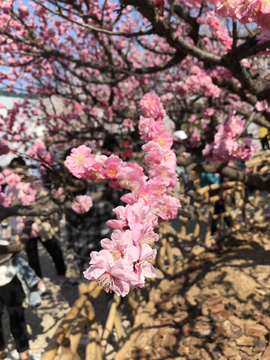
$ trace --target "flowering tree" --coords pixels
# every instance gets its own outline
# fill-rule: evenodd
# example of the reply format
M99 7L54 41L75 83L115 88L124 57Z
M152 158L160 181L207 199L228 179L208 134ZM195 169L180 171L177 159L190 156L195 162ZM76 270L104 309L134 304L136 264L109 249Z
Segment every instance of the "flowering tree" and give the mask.
M136 190L132 185L126 186L132 192L124 199L131 207L136 203L139 189L149 186L139 165L123 164L119 157L93 157L92 153L98 150L107 134L114 134L123 144L127 141L130 156L130 146L146 152L145 160L149 170L149 181L160 178L164 161L169 163L175 159L170 150L172 138L169 132L162 141L168 145L168 155L159 150L161 145L157 140L164 129L161 125L165 112L174 123L174 130L185 129L188 133L188 139L182 143L176 152L178 165L186 166L188 180L192 180L191 171L218 172L232 179L240 180L252 186L269 189L270 179L247 174L236 167L228 167L228 162L240 158L247 160L254 150L251 140L243 137L250 122L270 128L270 112L269 108L270 80L265 74L265 65L269 60L270 36L269 30L270 8L269 2L264 0L212 0L208 2L197 0L121 0L117 1L79 0L41 0L23 1L6 0L0 3L0 63L3 67L0 72L2 89L9 91L23 91L28 93L29 98L14 105L0 121L0 130L4 135L0 143L0 154L6 154L10 149L9 143L17 143L18 149L37 161L50 173L54 183L53 196L62 191L67 193L71 187L85 186L87 181L104 181L109 179L113 189L124 188L123 184L136 183ZM34 190L28 184L20 203L16 206L3 196L1 202L7 209L0 211L0 219L12 215L47 215L60 207L49 196L34 203ZM17 120L20 116L34 119L37 125L45 125L44 139L36 139L21 121L19 126ZM79 212L86 211L91 205L91 200L77 197L71 206ZM67 177L64 163L66 151L73 149L65 164L77 179ZM143 281L132 274L127 286L135 286ZM142 254L142 249L136 249L133 261L137 264ZM162 193L172 189L174 183L164 182ZM29 99L33 95L38 96L39 100L34 107ZM6 180L16 182L16 176L4 174ZM161 217L161 209L153 220L153 224ZM138 246L128 241L124 248ZM175 182L175 171L171 169L170 177ZM120 167L121 179L114 180ZM104 241L107 260L110 255ZM91 258L98 268L98 258ZM44 209L44 200L50 205ZM135 183L138 175L142 182ZM57 174L54 161L58 161ZM154 165L159 161L158 171ZM115 236L121 242L118 232ZM140 110L144 120L140 119ZM150 92L147 98L143 95Z

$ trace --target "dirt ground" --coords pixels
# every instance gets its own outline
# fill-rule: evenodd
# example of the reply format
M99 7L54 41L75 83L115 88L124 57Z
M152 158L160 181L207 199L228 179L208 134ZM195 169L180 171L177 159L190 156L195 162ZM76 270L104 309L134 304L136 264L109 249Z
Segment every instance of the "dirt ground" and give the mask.
M270 226L263 229L255 228L248 232L242 233L228 239L211 251L206 252L195 258L185 265L179 275L174 279L170 288L163 294L155 312L144 325L144 328L129 354L129 358L134 360L161 359L219 360L270 359L270 345L269 340L270 322L269 311L270 289L270 239L269 235Z

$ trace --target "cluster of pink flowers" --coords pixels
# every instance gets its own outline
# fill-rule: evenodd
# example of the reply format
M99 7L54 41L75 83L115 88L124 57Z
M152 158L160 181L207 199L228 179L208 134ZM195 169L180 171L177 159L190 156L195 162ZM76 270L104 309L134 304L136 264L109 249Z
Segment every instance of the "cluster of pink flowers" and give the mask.
M47 151L46 147L44 143L41 139L37 139L30 150L29 150L28 154L32 156L38 161L43 161L48 165L53 165L53 164L55 160L55 154L52 152Z
M254 22L258 24L262 28L268 30L270 25L270 4L269 0L209 0L208 2L215 6L216 12L220 16L233 18L243 23L249 23ZM202 3L202 0L191 0L195 3Z
M22 204L26 206L35 201L36 189L35 184L21 182L20 176L16 174L10 169L5 169L0 175L0 184L7 183L10 188L15 188L17 195L15 199L11 193L6 195L5 193L0 193L0 205L7 207L16 199L21 200ZM1 184L0 186L0 190L1 192Z
M206 96L210 96L214 98L219 97L221 91L218 86L214 85L211 77L204 71L198 66L193 65L190 70L191 76L187 77L184 81L177 82L175 86L175 90L178 95L182 97L186 97L191 95L196 94L200 91L206 95Z
M196 146L200 143L201 137L201 136L197 128L194 128L190 130L193 132L191 138L189 140L189 144L191 148L193 148L198 147Z
M152 248L152 244L158 240L158 235L153 231L159 222L174 218L177 214L180 203L178 199L167 194L167 190L172 190L175 186L177 181L176 168L176 157L171 148L173 141L171 133L164 128L163 120L165 112L157 95L153 93L148 93L141 99L141 107L142 115L139 122L139 129L141 137L147 143L142 147L146 153L145 160L148 167L149 178L144 173L142 168L136 164L122 161L118 156L93 155L90 148L83 145L71 151L71 155L66 158L65 165L75 177L99 181L110 178L110 186L117 190L123 188L131 191L120 199L128 205L114 208L117 219L111 219L106 224L114 229L111 239L103 239L101 243L103 250L91 253L90 267L83 274L88 280L97 280L106 292L113 291L118 295L124 296L128 294L130 288L143 287L146 278L156 277L156 272L151 263L156 256L156 250Z
M202 154L208 158L206 159L215 162L226 162L232 160L241 159L245 161L251 158L253 152L256 151L256 146L252 144L251 139L247 138L243 138L243 143L238 142L237 138L242 132L245 121L231 113L229 117L224 121L224 123L217 126L217 132L214 137L214 144L207 144Z

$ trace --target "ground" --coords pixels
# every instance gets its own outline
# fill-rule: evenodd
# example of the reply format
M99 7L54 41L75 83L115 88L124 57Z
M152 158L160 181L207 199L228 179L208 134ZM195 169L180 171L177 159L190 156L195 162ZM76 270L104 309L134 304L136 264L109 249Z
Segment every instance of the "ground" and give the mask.
M269 306L270 290L270 247L269 226L263 229L255 228L248 232L239 234L224 241L214 249L204 253L185 264L182 271L173 281L169 289L162 295L156 311L148 320L129 354L129 358L134 360L157 359L191 359L206 360L216 359L223 360L260 359L265 360L270 358L269 332L270 328Z

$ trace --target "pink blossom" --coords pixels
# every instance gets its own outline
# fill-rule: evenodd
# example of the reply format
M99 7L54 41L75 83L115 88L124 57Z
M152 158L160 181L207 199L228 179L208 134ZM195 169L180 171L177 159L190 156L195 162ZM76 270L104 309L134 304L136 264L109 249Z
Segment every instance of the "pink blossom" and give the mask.
M82 214L88 212L93 205L92 198L86 195L79 195L77 196L76 196L71 206L73 210L74 211L79 214Z
M123 162L119 157L115 155L111 155L104 163L103 165L105 170L105 174L107 178L112 179L114 179L118 173L121 167Z
M149 118L141 116L140 115L139 125L139 129L140 135L142 140L147 141L148 141L152 140L151 135L150 129L155 126L155 121L153 118Z
M192 117L187 120L189 121L187 122L192 123L196 120L197 120L196 114L195 116L194 114L191 116Z
M35 195L33 194L29 195L26 195L21 198L22 203L25 207L26 206L35 201Z
M2 207L7 207L11 204L11 200L5 196L5 194L1 192L0 195L0 205L4 206Z
M59 187L56 192L55 195L56 196L61 196L63 193L63 188L61 187Z
M166 185L165 185L163 180L162 179L154 178L152 179L151 179L147 182L147 186L151 186L153 192L154 191L158 197L165 193L166 189Z
M133 191L135 191L139 189L139 187L144 185L146 179L145 175L141 174L141 172L139 168L136 169L136 167L132 167L128 165L129 166L121 167L115 178L117 181L118 185L121 189L125 189Z
M119 206L115 208L114 207L113 211L116 215L117 216L117 220L112 219L107 221L106 224L111 227L115 229L119 229L121 230L128 226L127 217L128 208L123 206Z
M242 131L245 121L243 120L238 116L235 116L232 112L224 122L224 131L231 134L232 137L235 137L240 135Z
M214 114L214 110L211 108L203 108L202 111L203 116L206 117L210 117Z
M161 165L156 165L152 166L149 170L149 175L150 179L154 179L155 178L160 181L162 182L163 181L165 185L169 188L176 186L177 178L174 168L165 164L159 164Z
M89 280L97 280L106 293L112 291L118 296L125 296L129 293L130 286L128 282L130 279L134 278L132 265L127 262L127 261L120 258L118 260L114 261L112 254L107 250L102 250L99 252L95 252L95 251L90 254L91 259L90 262L90 267L83 273L85 277Z
M173 139L171 134L169 131L165 130L161 131L160 130L157 134L153 134L152 138L154 142L158 143L162 148L166 149L170 149L173 143Z
M13 170L9 169L5 169L3 172L3 174L6 178L7 177L11 174L13 174Z
M149 141L148 143L142 146L142 149L148 153L145 157L145 161L148 167L150 167L154 165L157 165L161 163L163 159L163 149L160 144L154 141Z
M147 206L147 202L143 199L139 198L138 202L131 206L127 205L127 221L128 225L136 223L145 224L151 225L153 228L158 225L157 224L157 218L154 218L153 215L150 210L149 206Z
M255 109L259 112L261 112L267 109L268 108L268 104L266 100L262 101L258 101L255 105Z
M105 179L104 169L101 163L97 162L94 160L92 165L88 167L85 171L83 176L82 177L88 180L89 180L97 182Z
M261 7L260 9L262 13L266 14L270 14L270 5L269 0L261 0Z
M36 192L35 186L33 184L29 183L25 183L22 188L23 192L27 195L30 195Z
M144 199L146 203L147 203L150 197L160 198L159 197L164 191L165 193L165 187L161 187L161 191L159 191L160 189L155 186L156 183L149 181L148 181L146 185L142 187L137 191L137 195L138 199L140 198Z
M133 126L136 125L131 119L125 119L122 124L123 124L124 127L128 127L128 128Z
M10 175L6 177L6 181L8 185L13 186L17 185L21 180L20 176L16 174L13 173L11 174Z
M3 174L1 172L0 175L0 184L2 184L4 182L5 178Z
M143 96L140 103L141 105L141 109L143 116L150 118L150 117L156 119L156 120L160 118L163 119L165 115L165 111L164 110L157 94L149 92Z
M65 165L71 173L75 176L79 178L86 178L85 174L88 169L92 166L94 162L93 158L94 158L92 154L91 153L91 149L86 147L85 145L81 145L76 150L75 148L71 150L71 155L67 157L65 161Z
M235 9L235 14L234 16L238 19L244 22L250 22L254 21L258 13L258 0L245 0L238 4Z
M151 249L151 247L147 244L145 244L137 243L137 247L139 251L139 258L136 262L134 266L135 266L135 273L136 279L132 281L132 287L143 287L145 282L145 278L151 278L156 277L156 271L153 266L152 267L151 261L155 259L157 253L156 249Z
M166 220L173 219L177 216L178 212L178 208L182 206L181 205L179 199L176 197L164 194L159 200L159 205L158 209L157 214L162 220Z
M202 152L203 156L207 157L210 156L214 147L213 145L207 144L205 148Z
M132 231L133 238L133 242L135 245L139 242L142 244L147 244L151 246L152 245L159 240L159 235L155 233L150 225L146 223L142 224L136 223L132 224L130 224L130 228Z
M139 198L135 195L137 194L132 193L128 193L126 194L125 194L120 198L124 203L132 205L136 203L138 199Z
M126 259L128 262L133 263L133 262L138 260L139 254L137 249L133 244L133 236L132 231L128 230L124 232L123 232L119 230L116 230L112 233L111 238L113 240L107 239L105 239L101 240L101 245L103 249L110 251L114 259L114 261L118 260L119 258Z
M188 93L189 87L186 83L182 82L179 82L176 86L175 90L177 95L178 94L181 97L186 97L187 93Z
M197 130L197 128L193 133L189 141L191 147L194 148L198 145L201 139L200 133Z

